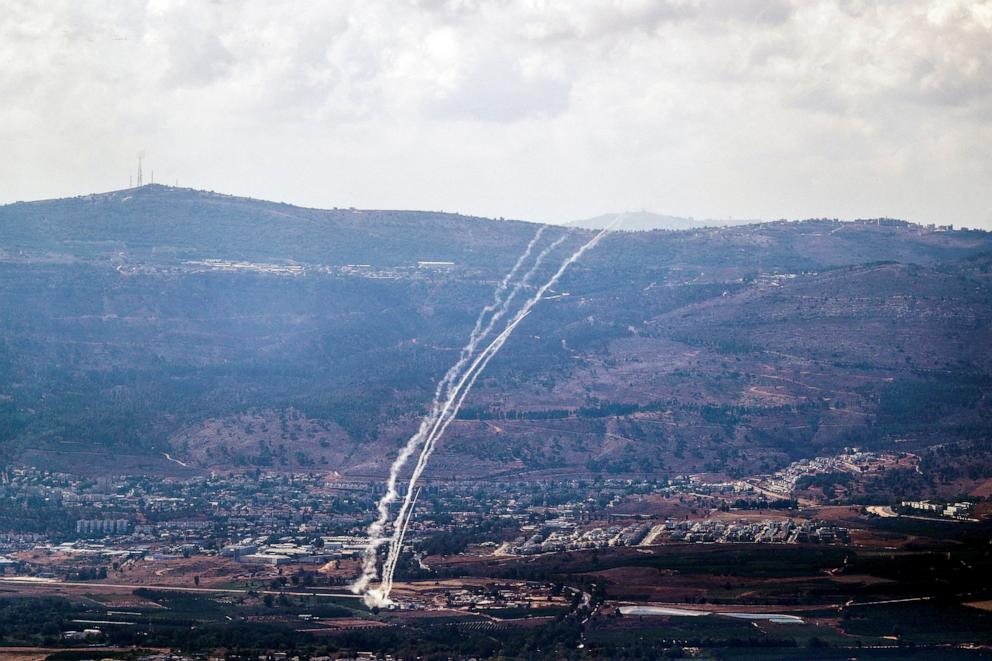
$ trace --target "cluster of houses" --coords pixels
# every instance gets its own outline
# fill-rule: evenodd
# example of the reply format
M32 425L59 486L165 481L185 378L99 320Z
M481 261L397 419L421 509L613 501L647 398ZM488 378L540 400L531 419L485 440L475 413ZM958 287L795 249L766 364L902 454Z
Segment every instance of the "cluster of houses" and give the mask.
M341 536L328 536L306 541L291 537L284 537L273 543L267 543L264 538L254 540L249 538L239 543L225 546L221 549L221 555L243 563L277 566L291 563L322 564L341 558L352 557L361 552L363 548L363 538Z
M833 473L862 473L883 465L893 458L884 454L862 451L856 448L850 448L840 455L818 457L796 461L765 479L761 485L764 489L785 496L795 491L800 480L806 476Z
M699 521L668 521L655 527L652 531L651 540L660 539L673 542L696 543L845 543L851 541L848 529L816 521L773 520L751 521L728 521L717 519L707 519Z
M950 518L969 518L974 508L974 503L965 501L961 502L943 504L927 500L921 501L902 501L901 506L906 509L926 513L931 513Z
M125 534L129 532L130 526L130 521L126 519L81 519L76 521L76 533L81 536L88 535L102 535Z
M625 546L632 546L640 543L650 531L649 524L633 524L626 526L617 525L579 530L574 523L560 519L545 522L544 526L523 526L522 531L533 533L528 537L520 537L502 547L501 552L513 555L531 555L541 553Z

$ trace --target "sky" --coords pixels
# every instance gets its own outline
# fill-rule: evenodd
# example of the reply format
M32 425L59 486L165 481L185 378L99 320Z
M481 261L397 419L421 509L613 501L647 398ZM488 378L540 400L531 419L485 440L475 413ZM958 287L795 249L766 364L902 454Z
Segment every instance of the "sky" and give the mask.
M45 0L0 0L0 203L125 189L143 151L146 182L152 169L158 182L312 206L440 210L556 223L629 209L703 218L893 217L992 229L992 0L570 0L340 0L320 3L285 0Z

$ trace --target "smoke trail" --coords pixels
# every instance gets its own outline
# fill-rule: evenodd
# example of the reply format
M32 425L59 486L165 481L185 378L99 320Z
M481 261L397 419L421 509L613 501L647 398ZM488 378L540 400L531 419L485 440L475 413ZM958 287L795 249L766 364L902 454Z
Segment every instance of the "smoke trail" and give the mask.
M495 340L477 357L472 366L465 374L452 394L434 429L425 442L408 484L416 484L424 470L436 444L436 440L441 436L455 417L465 398L478 376L516 327L526 317L526 313L518 318L514 318ZM369 606L381 606L390 604L388 595L391 590L395 569L401 549L402 539L412 514L411 491L408 487L399 511L396 516L393 526L394 531L387 558L383 565L382 579L379 587L368 592L366 602Z
M568 234L563 234L539 253L532 266L514 286L508 297L494 314L476 339L471 340L467 346L473 350L465 353L465 360L461 360L454 366L460 369L471 356L481 339L488 336L494 325L506 312L519 291L530 283L531 279L543 263L545 258L567 238ZM398 561L402 537L400 531L405 525L404 520L409 519L410 498L409 489L393 524L393 532L389 542L389 551L386 555L386 561L383 565L383 576L392 575ZM447 414L465 381L463 378L455 387L448 383L443 408L433 416L433 425L424 442L430 443L437 434L441 419Z
M422 487L418 487L417 491L413 498L409 511L400 530L398 539L399 547L402 548L402 543L405 535L418 499L422 489ZM395 561L392 565L395 566Z
M488 336L495 324L508 310L510 304L520 290L528 285L531 279L540 267L546 257L552 252L567 238L568 234L563 234L539 253L534 263L525 275L518 281L500 309L491 318L478 339ZM407 510L410 504L409 490L404 499L399 513L394 521L393 530L386 564L383 569L383 575L392 575L392 571L398 558L401 541L401 536L399 532L403 525L403 518L409 516ZM464 384L467 377L467 372L455 387L448 386L444 405L440 412L435 418L431 429L424 442L426 444L432 443L439 433L439 428L443 418L449 412L454 401ZM472 370L479 361L475 361L468 371ZM464 361L460 361L459 366L464 365ZM471 357L471 352L465 358Z
M479 376L493 356L500 350L513 331L550 288L555 285L568 268L586 252L595 246L621 219L623 215L618 215L611 224L602 230L565 260L552 276L518 311L499 335L478 355L470 368L465 372L445 406L435 426L436 432L431 434L425 442L416 466L408 484L407 492L402 507L396 518L397 522L403 523L413 490L433 451L437 441L457 414L465 398ZM398 553L396 546L391 544L389 556L384 566L383 576L379 588L369 591L366 596L366 601L372 605L385 605L390 603L389 594L391 590ZM457 398L457 404L451 405Z
M483 308L478 317L472 330L468 344L462 350L460 354L460 360L471 354L477 344L478 340L485 336L495 322L495 316L491 319L485 330L482 329L482 323L485 315L496 310L503 304L502 295L506 290L510 282L529 257L535 246L540 239L547 226L542 224L512 268L498 285L494 293L494 301ZM507 305L519 288L519 284L511 293L510 298L506 300Z
M475 351L479 343L491 330L493 325L503 314L519 287L515 287L508 299L503 298L510 282L530 256L547 227L541 225L509 272L495 288L493 302L483 308L476 321L468 341L460 352L458 359L437 384L429 414L422 421L417 431L405 444L391 466L385 493L377 505L377 518L368 528L368 543L363 554L362 573L351 586L353 592L358 593L365 590L376 574L377 550L387 540L381 536L389 517L389 507L399 496L396 486L401 470L415 450L423 441L426 434L441 411L442 395L446 397L452 383L464 367L469 358ZM486 316L495 311L485 329L483 323Z
M515 328L528 315L524 314L514 318L497 338L482 352L459 384L459 389L453 393L453 400L457 398L453 412L446 415L437 433L424 445L409 484L415 484L425 468L434 448L436 438L440 437L457 414L465 397L478 376ZM384 564L382 579L379 587L367 591L365 599L366 605L383 607L390 604L389 594L392 588L394 571L398 559L399 545L395 531L389 554ZM410 494L409 489L394 522L394 532L402 520L408 521L412 512L407 509ZM400 527L405 530L406 522Z
M434 449L436 442L456 415L469 391L490 360L499 350L519 323L528 315L533 306L537 304L549 288L557 282L568 267L599 242L603 235L618 223L621 217L619 215L610 225L599 233L566 260L548 282L530 299L525 303L503 331L478 357L459 383L455 393L458 401L448 414L450 407L446 406L436 432L430 435L424 445L409 484L403 507L397 517L397 521L401 521L405 514L404 509L409 501L411 490L421 475ZM399 552L391 545L389 557L384 565L383 578L379 588L369 591L366 600L369 605L385 605L390 603L389 596L392 587L393 575Z

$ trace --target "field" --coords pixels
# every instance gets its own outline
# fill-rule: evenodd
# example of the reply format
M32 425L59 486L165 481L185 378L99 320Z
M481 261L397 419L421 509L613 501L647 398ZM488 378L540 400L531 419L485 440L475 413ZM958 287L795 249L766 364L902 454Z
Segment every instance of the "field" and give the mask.
M515 558L465 555L426 558L439 578L398 581L395 593L404 610L370 610L355 598L318 584L305 588L277 581L283 570L262 570L250 577L237 574L240 564L211 563L215 573L196 588L177 580L175 574L206 568L181 560L170 571L125 573L112 583L2 582L0 596L3 621L21 623L2 634L7 644L52 645L52 634L69 626L98 626L102 632L100 640L109 644L188 649L288 649L313 654L360 649L437 658L464 653L524 655L551 653L566 658L657 658L695 648L697 657L718 659L835 658L984 658L992 649L992 612L983 607L992 599L992 563L982 534L965 534L935 545L906 544L895 550L848 546L668 544ZM631 606L663 607L666 614L621 614ZM158 585L140 586L158 576ZM796 622L779 623L780 616Z

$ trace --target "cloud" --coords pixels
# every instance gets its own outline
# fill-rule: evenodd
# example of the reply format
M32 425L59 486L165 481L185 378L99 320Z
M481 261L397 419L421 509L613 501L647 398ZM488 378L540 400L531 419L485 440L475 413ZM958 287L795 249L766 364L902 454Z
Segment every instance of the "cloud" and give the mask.
M0 201L73 193L122 185L136 150L145 148L163 177L209 188L318 205L415 207L556 220L640 207L687 215L768 217L888 215L992 226L987 196L992 170L987 154L992 113L992 0L604 0L567 4L533 0L343 0L339 2L130 0L93 2L6 0L0 19L0 141L11 155L0 163Z

